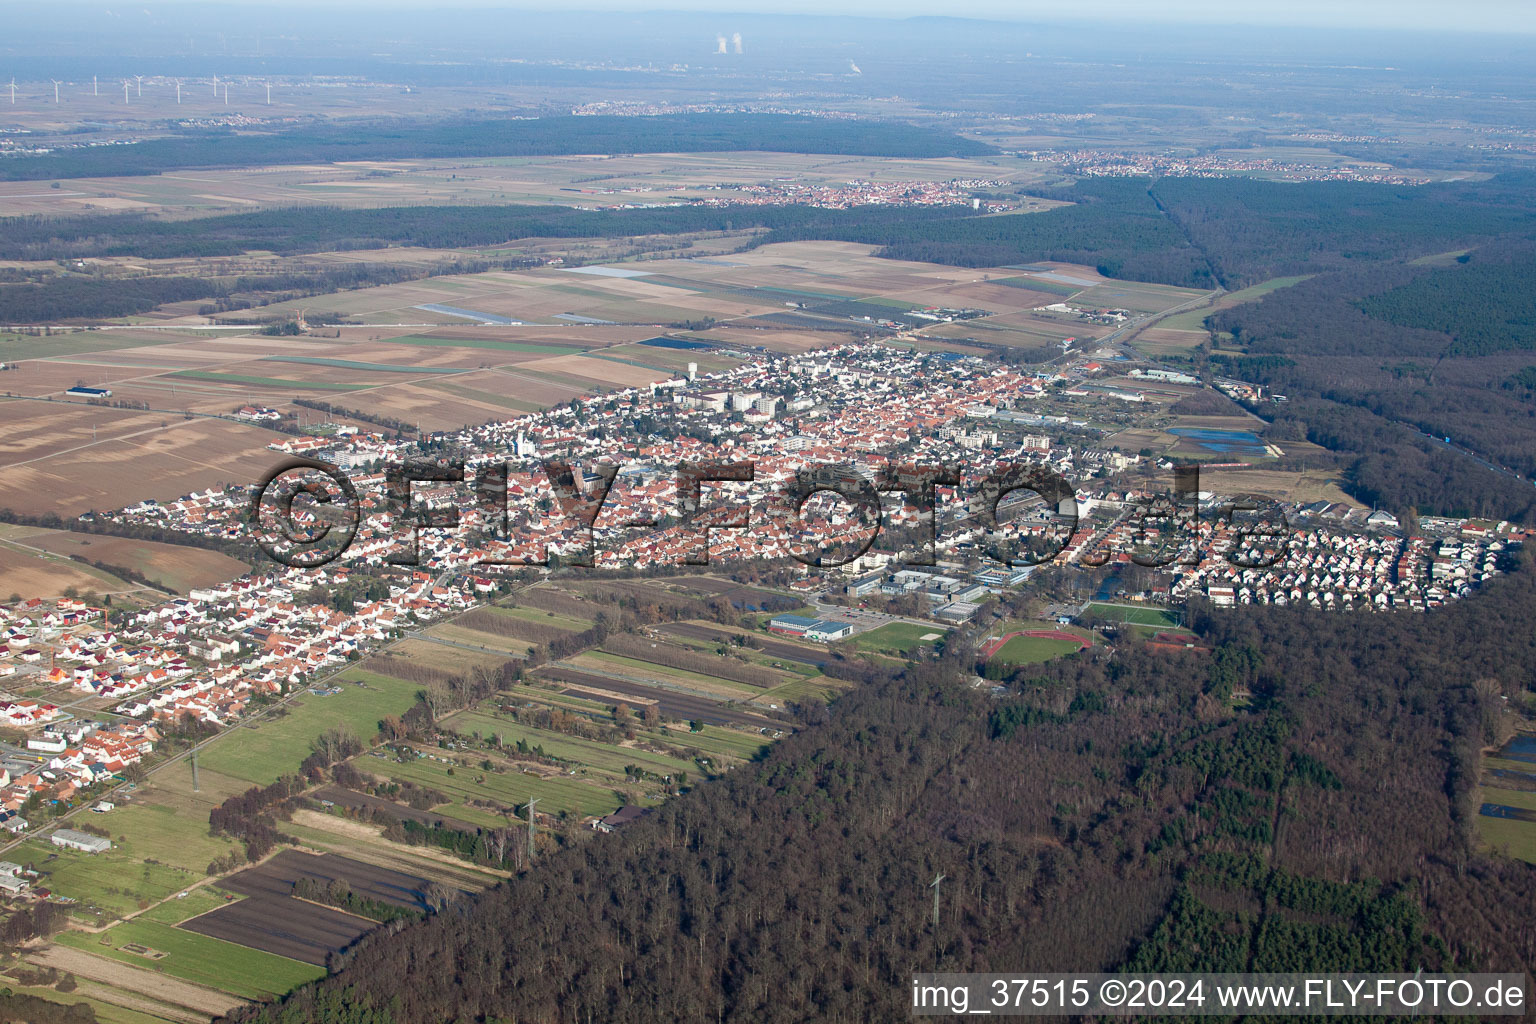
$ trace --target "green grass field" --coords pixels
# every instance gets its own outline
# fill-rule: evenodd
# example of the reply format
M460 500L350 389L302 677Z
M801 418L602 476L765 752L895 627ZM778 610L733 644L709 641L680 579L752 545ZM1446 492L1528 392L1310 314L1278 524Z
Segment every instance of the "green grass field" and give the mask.
M667 730L636 729L639 738L658 744L683 749L695 749L705 754L746 760L756 755L765 745L759 736L746 734L723 726L705 725L701 732L677 729ZM533 686L519 685L502 692L515 702L527 701L580 713L599 721L611 722L613 705L599 701L567 695ZM483 724L470 727L483 730Z
M28 840L9 855L16 862L32 864L47 875L44 885L61 895L78 900L83 908L98 907L110 918L125 916L157 902L205 878L208 863L236 847L232 840L209 837L206 817L178 815L169 807L141 806L117 810L105 816L92 816L93 823L112 828L113 849L97 855L59 848L41 839ZM94 920L94 915L82 913L82 920Z
M1105 621L1120 622L1143 626L1164 627L1176 626L1175 618L1166 610L1155 607L1140 607L1099 603L1091 603L1086 610Z
M262 719L254 728L234 727L201 751L201 765L216 771L265 786L282 774L296 772L301 761L310 753L313 740L326 730L341 724L364 741L376 733L378 721L388 714L401 714L413 704L420 684L353 668L325 683L329 686L341 686L341 693L323 697L307 694L301 697L281 719ZM356 681L366 682L366 687L354 685Z
M1310 275L1275 278L1219 297L1212 306L1198 308L1173 315L1158 322L1156 326L1166 329L1200 331L1206 330L1202 321L1214 312L1259 299L1272 292L1305 281Z
M847 688L823 677L795 680L764 692L756 698L756 703L778 704L781 709L789 702L803 702L815 699L829 701Z
M451 623L446 623L430 627L425 631L428 635L457 643L485 649L503 654L509 657L522 657L533 647L530 642ZM452 651L444 649L445 660L452 660Z
M1536 865L1536 822L1490 817L1479 814L1476 818L1477 828L1484 841L1494 848L1506 851L1508 855ZM1477 792L1476 799L1478 803L1492 803L1536 811L1536 793L1498 788L1484 785ZM1488 758L1483 761L1484 767L1501 767L1508 766L1498 763L1501 759ZM1518 761L1514 768L1523 771L1530 770L1532 766Z
M136 916L135 920L151 921L169 925L176 925L192 918L227 905L232 902L225 897L233 895L211 885L205 885L189 891L183 898L172 897Z
M1042 637L1015 636L1009 639L997 653L989 660L1005 664L1018 665L1039 663L1079 650L1079 645L1072 641Z
M124 338L105 332L91 331L52 335L48 337L37 337L28 335L0 334L0 361L17 361L25 359L68 356L84 353L132 349L186 341L188 337L180 332L153 332L158 336L152 339Z
M487 609L500 615L533 623L551 626L576 632L582 631L592 626L592 620L545 611L532 607L522 606L510 607L499 605L490 605Z
M323 968L157 922L136 920L115 925L103 933L62 932L55 937L58 942L141 968L156 971L248 999L272 998L326 974ZM120 948L133 942L168 955L153 960Z
M938 639L924 640L923 637L938 634L941 639L949 630L938 625L930 626L899 622L891 622L874 630L851 637L847 642L861 652L910 657L918 650L939 643Z

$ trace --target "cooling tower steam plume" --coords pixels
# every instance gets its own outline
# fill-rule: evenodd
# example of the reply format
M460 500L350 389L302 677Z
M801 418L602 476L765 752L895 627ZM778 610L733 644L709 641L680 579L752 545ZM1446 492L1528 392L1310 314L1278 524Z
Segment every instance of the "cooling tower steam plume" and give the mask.
M727 54L727 41L725 35L717 35L717 54Z
M740 54L743 52L742 47L742 38L741 33L737 32L732 34L732 42L735 54Z

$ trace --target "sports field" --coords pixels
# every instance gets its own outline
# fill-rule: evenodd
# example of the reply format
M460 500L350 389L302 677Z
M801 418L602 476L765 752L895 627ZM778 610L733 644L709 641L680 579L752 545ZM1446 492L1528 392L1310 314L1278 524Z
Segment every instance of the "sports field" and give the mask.
M1170 627L1179 625L1173 615L1161 608L1102 603L1090 603L1085 610L1102 620L1143 626Z

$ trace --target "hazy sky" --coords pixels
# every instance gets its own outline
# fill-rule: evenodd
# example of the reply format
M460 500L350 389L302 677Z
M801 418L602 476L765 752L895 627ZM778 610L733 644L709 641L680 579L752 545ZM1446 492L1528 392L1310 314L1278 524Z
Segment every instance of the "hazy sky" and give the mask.
M405 0L197 0L205 9L210 3L267 6L345 7L431 10L450 7L561 10L684 11L833 14L893 17L932 15L1013 20L1072 20L1108 18L1136 21L1199 22L1210 24L1264 24L1288 26L1494 32L1536 32L1536 0L1342 0L1234 0L1079 0L1065 5L1058 0L769 0L517 0L443 0L437 3Z

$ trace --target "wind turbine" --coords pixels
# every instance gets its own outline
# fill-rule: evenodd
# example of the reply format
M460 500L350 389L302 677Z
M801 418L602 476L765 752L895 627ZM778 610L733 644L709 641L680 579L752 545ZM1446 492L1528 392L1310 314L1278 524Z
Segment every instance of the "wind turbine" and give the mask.
M213 94L216 99L218 95L218 86L219 84L218 77L215 73L213 76Z
M229 87L227 81L224 86L224 104L227 108L229 97Z
M270 82L266 82L266 104L270 106L271 104L271 87Z
M93 96L99 96L98 81L97 76L93 74Z
M122 82L124 91L125 107L129 102L129 93L130 83L126 78Z
M182 83L179 79L176 82L177 98L178 106L181 102L181 89Z
M11 105L15 105L15 98L16 84L13 76L9 84L10 92L10 99Z
M56 105L60 102L59 93L59 86L61 85L61 81L57 80L49 80L53 82L55 93L55 101Z
M136 98L142 98L142 81L144 77L143 75L134 75L137 85Z

